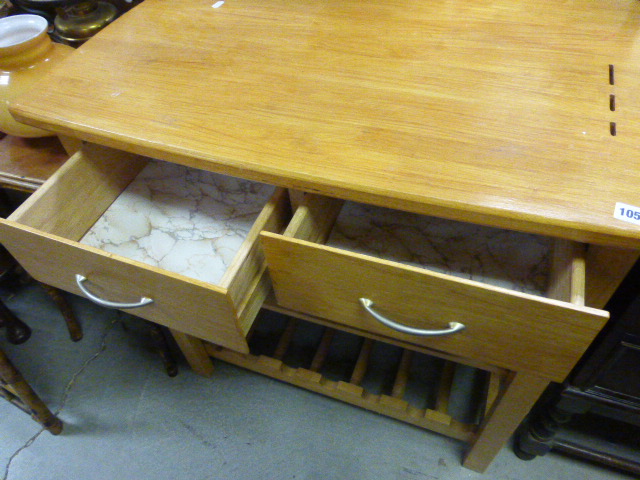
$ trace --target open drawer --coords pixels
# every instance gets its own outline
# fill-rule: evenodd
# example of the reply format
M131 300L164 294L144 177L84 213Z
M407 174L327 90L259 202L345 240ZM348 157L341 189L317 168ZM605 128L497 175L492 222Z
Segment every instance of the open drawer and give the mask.
M94 145L86 145L6 220L0 222L0 240L34 278L67 291L91 298L97 303L125 310L140 317L241 352L247 352L246 335L270 288L258 239L260 230L281 232L290 216L286 190L157 161Z
M284 234L262 233L261 239L278 303L284 307L364 332L516 371L526 371L561 382L608 319L608 312L584 307L584 246L562 241L550 261L542 252L532 261L528 242L536 252L554 244L553 240L512 232L507 243L495 239L503 231L348 203L343 207L342 201L308 194ZM455 274L438 272L432 269L383 258L387 254L402 256L415 245L424 247L416 254L408 254L409 260L429 260L443 256L440 246L462 242L458 252L479 265L492 284L478 280L472 267L461 264ZM509 278L519 271L539 285L544 283L544 265L549 265L552 299L536 294ZM470 242L484 242L487 236L493 243L493 250L483 254L474 252ZM433 221L438 222L435 228L436 242L426 239ZM461 260L452 258L443 262L445 270ZM510 261L509 254L516 254L510 267L504 265ZM387 237L391 244L382 245L382 237ZM487 265L493 259L496 269ZM507 278L499 278L502 271ZM404 244L397 243L403 236Z

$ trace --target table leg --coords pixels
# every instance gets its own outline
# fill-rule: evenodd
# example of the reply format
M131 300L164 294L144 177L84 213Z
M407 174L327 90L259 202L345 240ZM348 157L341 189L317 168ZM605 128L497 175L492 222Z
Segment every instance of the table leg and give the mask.
M516 434L514 444L514 452L521 460L529 460L547 453L553 448L555 436L560 428L571 420L574 413L584 413L589 410L590 404L583 402L577 402L572 406L570 400L567 405L562 405L563 401L561 393L558 393L550 400L538 405L526 421L522 423Z
M513 373L502 393L496 401L493 407L484 420L463 462L465 467L478 472L483 472L502 448L549 384L548 380L525 373Z
M171 350L166 334L167 328L159 325L152 322L148 322L150 327L150 333L158 353L162 361L168 376L173 377L178 374L178 368L176 360Z
M83 334L82 329L69 303L64 296L63 292L56 288L40 282L38 282L57 306L62 314L67 326L71 340L77 342L83 338Z
M214 369L214 365L206 350L202 341L197 338L172 329L170 330L179 347L190 366L196 373L205 377L210 377L213 373Z

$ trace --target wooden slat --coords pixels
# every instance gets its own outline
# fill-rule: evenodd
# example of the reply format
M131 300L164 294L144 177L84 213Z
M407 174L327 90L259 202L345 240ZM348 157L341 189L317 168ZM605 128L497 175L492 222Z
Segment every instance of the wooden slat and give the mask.
M437 393L435 410L448 415L449 409L449 403L456 369L456 365L452 362L445 362L441 374Z
M350 383L356 385L360 385L367 371L372 348L374 341L369 338L364 338L362 343L358 357L351 376Z
M447 415L431 410L420 409L410 406L404 401L390 396L373 394L350 382L333 381L321 376L318 372L313 372L307 369L289 367L280 360L270 357L242 354L214 345L206 344L207 351L213 357L286 382L381 414L467 442L473 438L475 426L458 422Z
M283 332L282 332L276 347L272 356L278 360L282 360L286 353L290 345L296 330L297 326L297 319L291 317L287 322L287 324Z
M331 343L336 332L335 329L325 328L320 342L315 353L310 366L309 370L316 372L320 371L324 364L328 354Z
M403 349L401 358L397 370L391 396L395 398L403 398L409 378L409 375L413 353L411 350Z

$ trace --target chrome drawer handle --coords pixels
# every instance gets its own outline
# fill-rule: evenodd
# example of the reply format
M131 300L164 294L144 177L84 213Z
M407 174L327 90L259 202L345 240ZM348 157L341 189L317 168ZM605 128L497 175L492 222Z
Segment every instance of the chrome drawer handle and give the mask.
M125 303L113 302L99 298L88 290L84 284L87 278L80 274L76 274L76 280L77 284L80 289L88 299L101 306L109 308L124 309L138 308L149 304L153 302L153 299L146 297L142 297L140 301L135 303Z
M449 322L449 328L440 330L427 330L414 328L397 323L381 315L373 309L374 303L370 300L366 298L360 298L359 300L362 305L370 315L383 324L388 327L406 334L421 336L440 336L453 334L465 329L465 325L458 322Z

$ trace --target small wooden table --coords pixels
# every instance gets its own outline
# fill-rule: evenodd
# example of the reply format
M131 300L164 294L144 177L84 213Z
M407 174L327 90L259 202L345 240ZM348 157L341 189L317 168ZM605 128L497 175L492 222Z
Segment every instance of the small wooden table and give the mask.
M413 212L587 243L586 305L601 308L638 257L640 227L634 216L640 216L640 170L636 160L640 151L640 57L637 52L640 4L627 0L540 2L497 1L329 0L217 2L146 0L87 42L46 79L46 84L11 105L13 114L26 123L116 149L304 191ZM548 378L518 373L512 377L474 439L464 465L484 470L548 383Z

